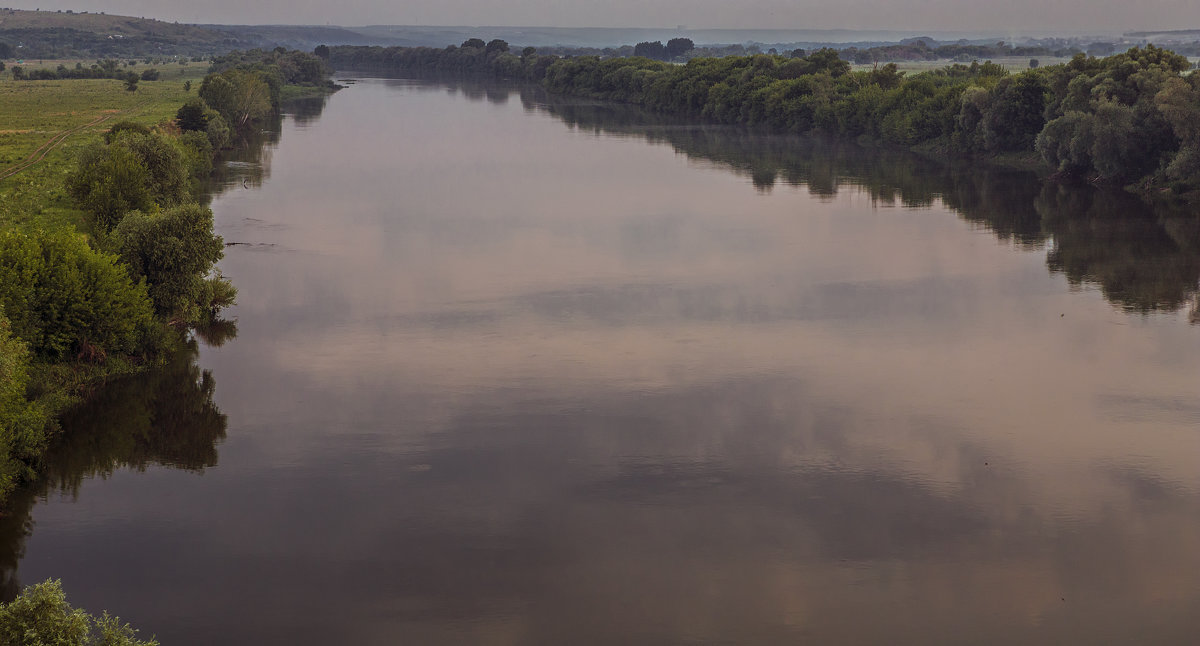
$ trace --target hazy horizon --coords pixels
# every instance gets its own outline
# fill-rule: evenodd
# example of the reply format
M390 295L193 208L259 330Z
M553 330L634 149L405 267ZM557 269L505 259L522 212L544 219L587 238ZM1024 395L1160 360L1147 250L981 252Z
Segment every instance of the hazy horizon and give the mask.
M381 25L593 28L649 28L703 30L839 30L905 32L958 32L1023 35L1110 33L1200 28L1200 4L1189 0L1149 0L1138 4L1081 0L1060 0L1050 3L1034 0L1014 0L1004 4L969 0L896 0L885 5L867 0L847 0L834 4L788 0L748 0L737 3L713 0L653 0L649 2L619 0L601 5L573 0L523 0L501 5L475 0L411 0L401 7L377 0L361 0L334 5L306 0L284 4L264 3L254 5L228 0L214 0L203 5L175 0L109 0L105 2L63 2L52 6L40 2L10 3L11 8L100 12L198 24L252 24L356 26Z

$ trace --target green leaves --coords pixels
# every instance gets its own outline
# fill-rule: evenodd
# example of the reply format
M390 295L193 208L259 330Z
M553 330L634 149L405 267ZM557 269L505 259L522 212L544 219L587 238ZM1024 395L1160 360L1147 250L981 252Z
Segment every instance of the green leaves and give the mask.
M0 310L0 497L7 495L19 480L31 475L30 464L40 455L46 444L45 430L47 419L45 411L37 404L26 401L25 395L29 377L29 354L26 344L11 335L10 324Z
M223 254L223 240L213 234L212 213L208 208L193 204L170 209L158 214L135 212L128 214L114 230L121 256L134 280L145 280L155 312L161 317L193 323L203 319L202 313L212 305L203 298L206 288L205 277Z
M72 608L67 602L59 580L49 580L26 588L18 598L7 604L0 604L0 643L13 646L158 646L156 640L140 641L131 627L106 613L99 617L94 617L82 610Z
M183 204L190 196L192 165L182 144L174 138L152 132L129 129L116 130L115 125L107 145L95 144L85 149L80 157L79 166L67 179L68 190L82 208L90 213L100 230L109 231L131 210L146 211Z
M111 352L134 353L141 349L143 339L152 324L151 307L144 285L134 283L116 257L93 251L80 235L62 229L51 231L40 230L27 233L10 230L0 234L0 304L11 323L13 334L27 344L35 356L49 360L58 360L70 357L99 360Z

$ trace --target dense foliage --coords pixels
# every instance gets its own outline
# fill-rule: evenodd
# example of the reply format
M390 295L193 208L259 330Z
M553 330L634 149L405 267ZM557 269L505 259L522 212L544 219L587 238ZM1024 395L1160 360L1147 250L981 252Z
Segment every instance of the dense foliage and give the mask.
M164 319L197 322L208 319L215 308L205 299L207 283L221 278L208 277L214 265L223 255L223 240L213 233L213 218L210 209L196 204L188 204L156 213L129 212L114 229L121 259L134 279L145 281L155 313Z
M117 257L93 250L82 235L63 229L22 232L11 230L0 233L0 303L16 337L26 344L36 358L58 360L71 357L101 359L110 354L132 354L140 351L151 322L151 309L145 286L135 282Z
M7 495L18 481L27 477L30 473L29 465L44 449L45 437L42 431L46 421L42 407L26 399L26 390L29 380L29 354L26 344L19 339L12 336L9 322L0 310L0 496Z
M80 609L72 608L65 598L60 581L52 580L26 588L21 595L8 604L0 604L0 642L9 646L157 646L156 640L143 641L136 638L136 631L116 618L105 613L97 618Z
M330 58L338 67L383 69L421 73L479 74L539 82L552 92L635 104L656 111L705 119L713 122L758 126L781 132L830 134L971 155L1017 154L1040 159L1058 172L1110 183L1169 184L1181 193L1200 189L1200 157L1195 124L1200 121L1200 76L1183 74L1190 66L1186 58L1151 45L1101 59L1078 55L1067 64L1039 67L1014 74L993 63L959 65L908 76L891 64L855 72L836 50L823 49L797 57L762 54L742 57L693 58L679 65L638 57L619 58L542 56L528 48L519 57L506 51L488 50L468 41L460 47L434 48L331 47Z
M190 199L193 191L210 166L204 144L193 139L174 137L150 131L144 127L118 130L124 124L116 124L107 143L96 143L81 152L78 168L67 179L68 190L82 208L89 213L103 230L110 230L128 211L170 207L179 205Z

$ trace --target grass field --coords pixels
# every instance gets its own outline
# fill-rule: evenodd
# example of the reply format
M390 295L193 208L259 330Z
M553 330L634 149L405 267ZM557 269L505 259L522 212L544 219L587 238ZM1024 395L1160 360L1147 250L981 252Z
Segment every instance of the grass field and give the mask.
M197 87L208 66L194 63L186 66L173 64L155 67L162 73L161 80L140 82L136 92L126 92L123 81L104 79L33 81L13 81L7 73L0 77L0 225L58 223L79 225L81 213L74 208L63 188L63 182L80 148L97 139L114 122L124 120L150 124L171 120L179 106L196 93L196 87L185 93L184 82L190 79ZM75 61L47 61L42 64L54 68L60 63L73 67ZM150 66L138 65L137 71Z

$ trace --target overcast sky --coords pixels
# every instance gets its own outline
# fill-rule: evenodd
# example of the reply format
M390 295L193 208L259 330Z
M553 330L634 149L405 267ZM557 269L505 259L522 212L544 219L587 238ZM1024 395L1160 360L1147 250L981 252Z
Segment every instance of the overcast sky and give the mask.
M88 10L184 22L240 24L329 24L349 26L375 24L599 27L656 27L818 29L834 28L930 31L938 30L1062 32L1200 28L1200 0L686 0L441 0L342 0L337 2L310 0L62 0L55 5L49 2L10 0L6 4L19 8Z

